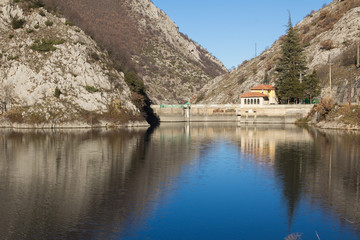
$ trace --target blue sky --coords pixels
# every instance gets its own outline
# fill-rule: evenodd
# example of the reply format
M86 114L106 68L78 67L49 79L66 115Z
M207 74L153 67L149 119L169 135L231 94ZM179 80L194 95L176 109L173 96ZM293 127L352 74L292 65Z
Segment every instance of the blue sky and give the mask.
M332 0L276 0L272 1L268 0L249 1L241 0L165 0L153 0L154 4L161 9L178 25L181 32L187 35L204 47L215 56L224 63L227 68L241 64L245 60L249 60L255 56L255 43L257 46L257 54L261 53L266 47L270 47L280 36L286 33L286 26L288 22L288 11L291 12L292 20L294 25L300 21L313 10L317 11L325 4L329 4Z

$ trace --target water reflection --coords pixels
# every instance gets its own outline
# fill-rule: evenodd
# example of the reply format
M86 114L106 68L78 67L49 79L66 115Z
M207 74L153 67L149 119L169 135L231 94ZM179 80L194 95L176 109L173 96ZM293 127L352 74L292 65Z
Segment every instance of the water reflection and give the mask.
M104 203L105 197L113 197L113 190L115 190L114 194L122 194L126 188L127 177L137 163L137 156L143 155L146 144L143 140L145 131L125 131L119 130L114 132L104 131L58 131L54 132L34 131L2 131L0 141L2 155L0 160L0 189L1 193L0 206L1 211L0 226L0 235L2 239L33 239L37 237L44 238L63 238L70 232L77 231L78 225L87 224L93 214L104 209L100 206ZM118 203L109 201L119 207L112 216L116 218L127 213L123 211L132 211L131 207L127 208ZM127 202L121 198L117 200L121 202Z
M154 130L139 129L135 130L117 130L25 131L0 130L0 239L83 239L136 238L136 232L149 224L149 216L155 216L168 196L175 193L174 189L182 186L184 182L179 180L179 176L186 174L194 174L212 164L208 159L218 144L225 143L238 150L240 156L233 161L246 161L267 174L281 193L287 213L285 231L278 236L283 237L301 225L300 231L306 231L305 223L299 223L305 205L309 205L311 210L319 211L338 220L346 227L352 229L349 234L357 234L360 230L359 191L360 177L360 134L332 131L321 131L310 128L302 128L291 125L259 126L235 126L231 124L209 124L168 124ZM225 153L223 158L232 158ZM253 191L257 191L255 185Z

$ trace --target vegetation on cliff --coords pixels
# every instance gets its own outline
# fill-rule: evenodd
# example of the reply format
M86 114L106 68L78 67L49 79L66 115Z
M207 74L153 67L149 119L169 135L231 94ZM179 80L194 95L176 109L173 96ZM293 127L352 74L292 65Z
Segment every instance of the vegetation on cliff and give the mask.
M110 58L108 52L102 49L88 36L80 29L72 24L66 19L58 17L44 9L42 2L27 0L18 0L10 3L0 4L0 92L0 125L5 126L13 126L13 124L31 124L41 126L61 126L65 124L69 127L74 121L80 126L118 125L136 121L144 121L144 117L132 102L132 94L125 81L125 74L114 67L116 65ZM18 19L22 19L20 24Z

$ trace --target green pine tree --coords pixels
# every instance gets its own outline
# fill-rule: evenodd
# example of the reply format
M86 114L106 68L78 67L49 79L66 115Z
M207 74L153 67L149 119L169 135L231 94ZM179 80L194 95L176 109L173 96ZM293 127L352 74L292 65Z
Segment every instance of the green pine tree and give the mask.
M316 71L314 70L310 75L305 77L303 82L302 83L304 91L304 97L309 99L310 103L311 103L313 98L319 96L321 92L321 89L318 76Z
M303 54L303 47L300 42L299 38L292 25L291 19L289 16L289 22L288 27L287 34L282 44L282 56L279 60L276 70L278 73L276 84L278 97L280 98L282 102L295 102L303 97L303 90L302 85L300 82L300 77L305 77L305 73L306 67L305 58Z

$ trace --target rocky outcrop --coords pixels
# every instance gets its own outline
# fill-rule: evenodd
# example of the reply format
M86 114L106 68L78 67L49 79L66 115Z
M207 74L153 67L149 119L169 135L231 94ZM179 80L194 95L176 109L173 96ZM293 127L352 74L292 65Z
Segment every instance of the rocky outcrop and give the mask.
M144 81L148 95L154 103L163 103L166 98L169 103L185 103L195 96L198 91L211 79L227 72L222 63L214 57L206 50L183 34L179 32L178 27L164 12L160 10L149 0L123 0L117 1L105 0L100 4L94 0L66 0L60 1L44 0L49 8L56 7L67 17L78 26L82 28L104 47L109 50L122 69L129 70L135 69Z
M323 89L321 97L329 97L330 93L328 72L329 70L328 59L330 55L332 66L332 96L336 103L349 102L349 88L352 88L352 101L356 102L357 98L360 94L360 75L355 66L356 50L356 46L360 41L360 2L356 0L348 0L346 1L335 1L317 12L312 12L302 21L295 26L295 28L305 48L305 53L307 61L308 71L310 74L313 70L317 70ZM198 95L197 101L205 103L235 103L239 101L239 95L248 91L252 87L265 82L273 84L276 78L276 67L278 59L281 55L281 48L282 36L273 45L272 47L266 50L259 56L249 61L245 61L230 73L218 77L209 82L201 91Z
M127 116L133 116L135 120L141 120L139 111L131 102L131 93L124 80L124 74L115 70L112 63L109 59L107 52L101 50L95 42L80 29L64 18L59 18L42 8L34 8L25 12L16 5L3 2L0 6L0 77L1 117L7 116L9 120L1 125L11 126L15 122L51 126L58 125L71 126L71 122L79 121L75 126L89 126L93 124L101 125L113 123L124 123L128 120L132 120ZM123 120L111 118L111 114L118 117L123 116ZM107 119L103 118L106 114Z

